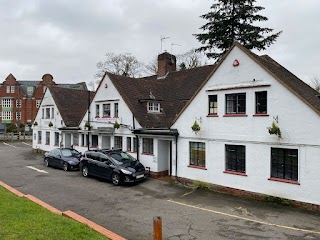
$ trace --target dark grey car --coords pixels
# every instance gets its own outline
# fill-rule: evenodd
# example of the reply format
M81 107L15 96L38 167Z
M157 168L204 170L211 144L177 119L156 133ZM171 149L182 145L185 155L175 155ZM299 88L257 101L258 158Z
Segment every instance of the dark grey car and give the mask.
M81 153L75 150L76 149L62 148L58 148L45 153L44 158L44 162L45 166L52 166L56 167L61 168L66 171L75 169L79 169L79 164L81 156Z

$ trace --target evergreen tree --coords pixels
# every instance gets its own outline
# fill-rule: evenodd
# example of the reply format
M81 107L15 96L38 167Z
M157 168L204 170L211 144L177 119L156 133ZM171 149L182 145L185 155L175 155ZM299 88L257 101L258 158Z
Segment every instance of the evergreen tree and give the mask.
M198 41L205 45L196 50L199 51L205 51L208 57L217 58L221 56L227 49L231 47L234 41L237 41L247 48L252 49L264 50L274 42L278 38L282 31L266 36L264 35L273 32L273 29L256 26L253 25L254 22L261 22L266 21L269 19L256 13L264 9L264 7L258 6L254 6L255 0L216 0L218 1L211 6L211 11L208 13L200 17L209 21L200 28L205 32L200 34L194 34Z

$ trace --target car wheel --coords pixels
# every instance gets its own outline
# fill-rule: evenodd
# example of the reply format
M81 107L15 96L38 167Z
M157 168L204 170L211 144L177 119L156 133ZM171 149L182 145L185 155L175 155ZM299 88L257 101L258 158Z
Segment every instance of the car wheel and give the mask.
M116 186L120 185L121 179L120 180L120 175L117 173L113 173L112 176L112 183Z
M87 166L83 166L82 169L82 174L84 177L88 177L89 175L88 167Z
M69 169L68 163L65 162L63 165L63 169L64 171L68 171Z
M44 165L47 167L49 167L49 163L47 159L44 159Z

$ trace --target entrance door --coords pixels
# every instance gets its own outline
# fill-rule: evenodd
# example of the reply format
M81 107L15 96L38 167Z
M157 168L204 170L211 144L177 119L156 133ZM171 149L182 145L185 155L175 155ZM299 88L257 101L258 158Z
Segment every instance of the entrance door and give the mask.
M171 141L167 140L158 140L158 172L159 172L163 173L160 175L168 175L170 171L171 166L170 165L171 159L170 161L171 155Z
M102 136L102 149L110 149L111 147L111 137L109 136Z
M72 147L71 146L71 134L69 133L65 133L65 146L63 147L68 148Z

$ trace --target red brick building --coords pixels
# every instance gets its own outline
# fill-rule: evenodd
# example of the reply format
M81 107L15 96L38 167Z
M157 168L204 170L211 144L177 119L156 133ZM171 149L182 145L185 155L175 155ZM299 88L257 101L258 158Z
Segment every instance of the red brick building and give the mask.
M18 80L10 73L5 80L0 86L0 124L15 124L20 123L31 126L42 100L45 91L48 86L56 85L60 87L76 89L87 90L87 87L85 82L78 83L74 84L59 84L55 83L51 74L44 74L41 81L36 81Z

